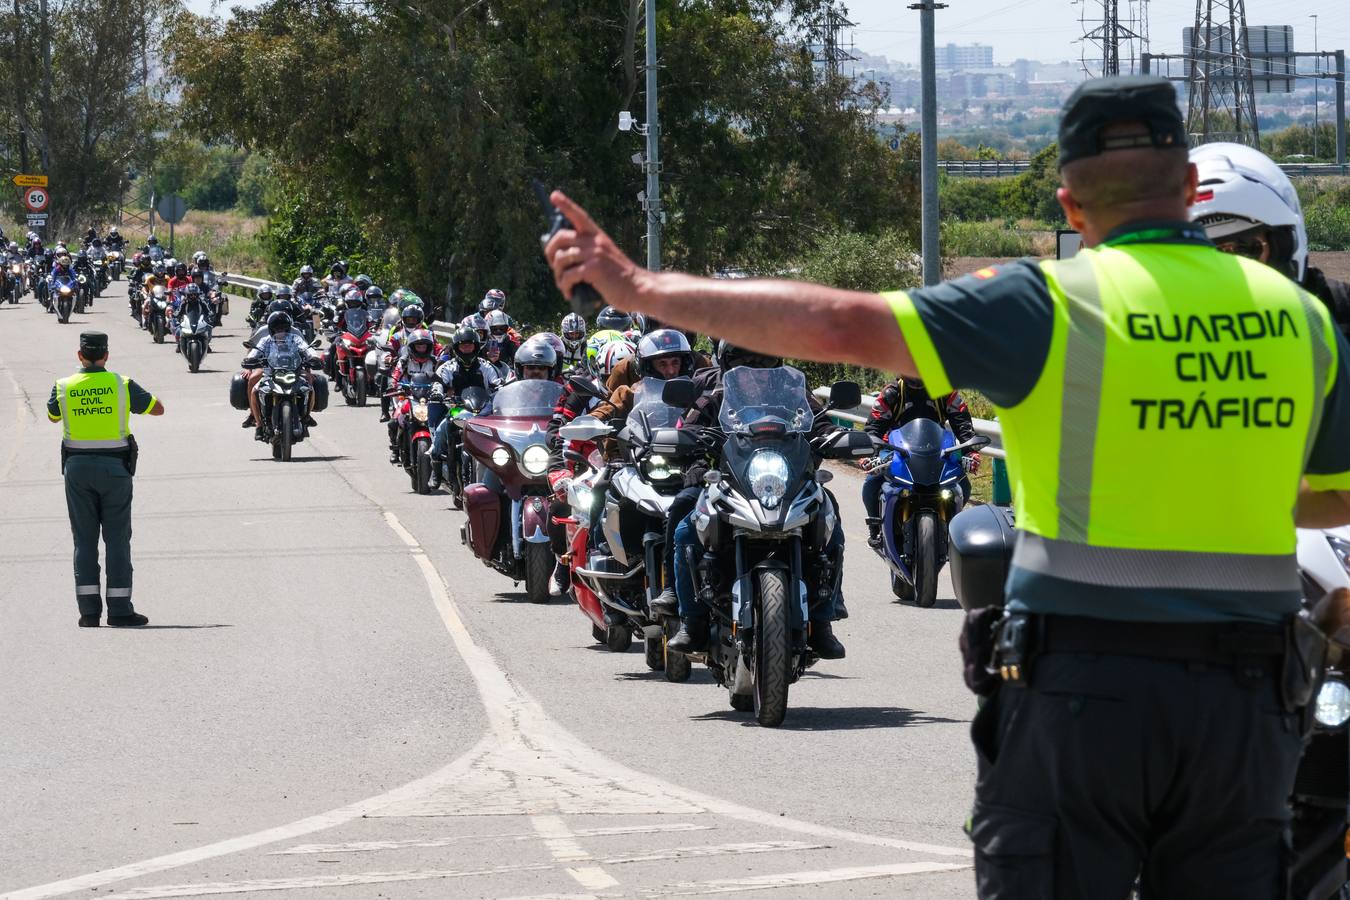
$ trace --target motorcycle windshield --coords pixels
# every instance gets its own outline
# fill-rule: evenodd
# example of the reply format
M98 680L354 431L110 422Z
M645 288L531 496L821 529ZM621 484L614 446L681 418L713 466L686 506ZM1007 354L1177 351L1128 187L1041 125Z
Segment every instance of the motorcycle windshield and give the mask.
M630 422L639 421L644 423L648 433L657 428L670 428L676 426L681 416L681 411L662 402L662 391L666 381L648 377L641 380L633 389L633 406L629 418Z
M184 302L181 312L182 317L194 328L205 313L201 301L188 300Z
M298 370L301 366L300 353L293 348L273 345L268 351L267 364L270 369L279 369Z
M729 431L746 431L755 423L772 419L782 423L789 431L808 432L813 424L813 415L808 399L808 391L804 375L794 368L785 366L767 369L736 367L723 376L724 395L719 418L723 428Z
M344 315L344 327L347 332L353 335L361 335L366 329L370 321L369 313L364 309L347 309Z
M908 452L907 463L915 485L937 485L942 479L944 457L943 448L955 444L951 434L938 422L927 418L910 421L889 435L889 444Z
M557 382L543 380L520 380L504 386L495 394L493 416L532 417L550 417L563 389Z
M463 391L460 398L462 408L476 414L486 407L489 397L487 391L477 386L472 386Z

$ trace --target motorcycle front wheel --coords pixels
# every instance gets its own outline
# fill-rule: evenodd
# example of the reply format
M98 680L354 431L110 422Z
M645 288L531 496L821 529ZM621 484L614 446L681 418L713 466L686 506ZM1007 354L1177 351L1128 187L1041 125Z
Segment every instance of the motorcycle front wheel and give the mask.
M412 460L413 464L409 470L413 490L417 493L423 495L430 493L429 482L431 471L432 461L430 457L430 441L425 438L418 438L415 443Z
M783 722L787 709L791 656L791 637L787 603L788 593L788 574L781 569L762 569L757 573L758 613L753 644L753 708L760 726L775 727Z
M202 344L195 340L189 340L185 349L190 373L197 373L200 367L202 351Z
M278 426L278 432L274 439L274 459L278 461L290 461L292 457L293 436L293 422L294 408L291 400L283 400L277 416Z
M551 547L548 543L539 543L525 542L522 548L525 559L525 582L528 599L534 603L548 603L550 599L549 590L549 581L554 568L555 562Z
M930 608L936 603L937 578L936 549L936 516L932 510L921 510L915 523L914 570L914 597L919 607Z
M677 651L669 651L668 645L669 640L677 634L679 629L679 621L673 617L667 619L661 641L664 658L662 667L667 681L677 683L685 682L690 678L692 667L691 661L686 655Z
M360 366L356 366L353 378L353 389L355 397L355 405L362 408L366 406L368 393L364 368Z

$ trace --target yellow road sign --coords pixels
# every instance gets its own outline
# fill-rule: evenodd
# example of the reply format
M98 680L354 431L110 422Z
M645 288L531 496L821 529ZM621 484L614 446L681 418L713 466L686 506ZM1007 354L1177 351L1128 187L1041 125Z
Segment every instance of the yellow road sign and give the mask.
M44 175L22 174L17 174L11 179L16 186L25 187L48 187L48 176Z

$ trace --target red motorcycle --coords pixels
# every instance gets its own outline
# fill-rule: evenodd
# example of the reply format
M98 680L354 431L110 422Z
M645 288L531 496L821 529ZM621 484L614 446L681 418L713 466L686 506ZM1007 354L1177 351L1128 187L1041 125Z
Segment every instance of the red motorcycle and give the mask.
M333 369L339 390L348 405L362 407L366 405L369 388L364 360L367 353L371 348L375 332L375 323L371 321L368 311L362 308L344 310L342 330L329 352L335 355Z
M595 483L605 465L593 442L571 442L564 453L577 469L567 489L571 516L555 520L565 528L568 551L568 563L572 596L585 616L590 620L593 638L616 652L625 652L632 644L632 631L625 627L612 627L606 619L604 604L589 582L579 576L578 570L583 569L588 560L590 528L596 500Z
M519 583L524 580L530 601L540 603L549 602L549 579L555 564L549 541L550 515L550 489L546 478L550 460L547 444L547 424L563 387L554 381L524 380L505 385L494 395L491 415L468 418L463 427L464 450L482 464L483 481L464 487L464 500L467 520L461 531L461 539L481 561Z
M412 376L411 381L401 383L390 392L392 399L391 414L396 426L397 461L409 475L413 490L419 494L430 494L429 480L432 469L430 453L433 439L433 428L429 421L433 419L432 405L443 404L433 389L436 383L430 375L418 374Z

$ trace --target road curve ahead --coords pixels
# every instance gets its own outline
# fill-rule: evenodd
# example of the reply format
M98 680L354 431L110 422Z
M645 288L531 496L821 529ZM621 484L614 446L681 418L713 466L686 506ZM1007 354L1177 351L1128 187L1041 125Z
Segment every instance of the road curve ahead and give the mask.
M0 307L0 325L25 338L0 347L0 601L8 619L0 634L0 801L7 823L0 853L0 897L185 897L265 893L270 897L652 897L759 891L778 897L973 897L969 845L960 828L969 809L974 765L965 732L975 704L961 684L956 639L960 613L944 580L937 609L921 610L893 602L883 564L867 550L855 477L844 472L833 485L843 504L850 547L845 584L852 617L838 628L849 658L816 666L792 690L788 719L780 730L755 727L700 670L684 685L647 671L639 651L614 655L592 641L588 622L571 603L528 604L519 589L459 546L460 516L443 496L416 496L402 471L388 465L377 411L333 404L290 464L274 463L226 402L244 331L238 300L200 374L134 325L120 283L66 327L31 301ZM74 370L78 332L89 328L110 334L111 368L131 376L166 402L168 415L134 422L142 450L135 499L135 601L153 624L144 630L78 629L58 453L59 433L43 410L53 380Z

